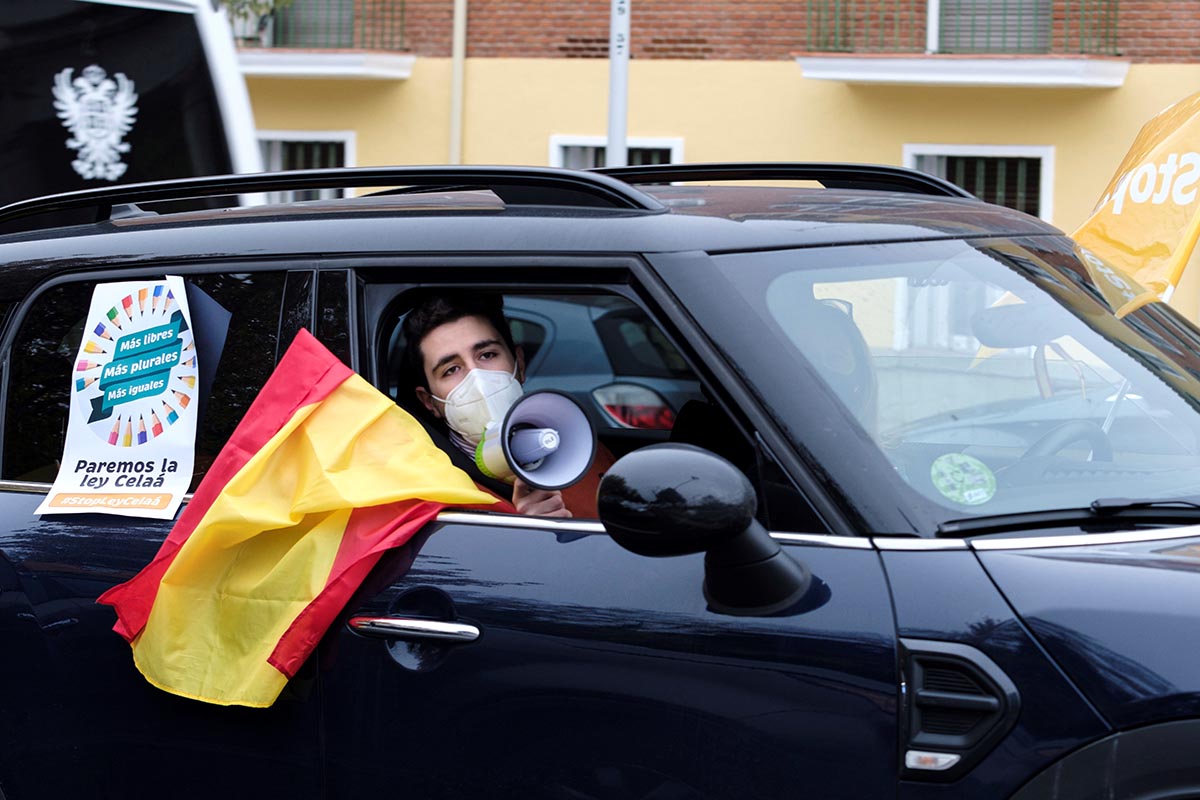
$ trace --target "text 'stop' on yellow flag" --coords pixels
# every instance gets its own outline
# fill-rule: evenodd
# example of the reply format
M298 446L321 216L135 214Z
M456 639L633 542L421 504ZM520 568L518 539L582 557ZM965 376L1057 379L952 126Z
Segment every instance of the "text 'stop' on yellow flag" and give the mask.
M1092 214L1072 235L1080 245L1145 287L1147 293L1118 311L1124 313L1146 302L1166 296L1177 283L1188 262L1200 230L1200 95L1196 93L1162 111L1143 126L1103 193L1101 200Z

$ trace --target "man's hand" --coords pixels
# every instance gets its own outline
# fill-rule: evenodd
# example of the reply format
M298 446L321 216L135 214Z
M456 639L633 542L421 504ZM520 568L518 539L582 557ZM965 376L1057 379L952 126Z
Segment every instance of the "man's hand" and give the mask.
M572 517L571 512L565 507L561 492L533 488L519 478L515 479L512 502L518 512L525 515L564 517Z

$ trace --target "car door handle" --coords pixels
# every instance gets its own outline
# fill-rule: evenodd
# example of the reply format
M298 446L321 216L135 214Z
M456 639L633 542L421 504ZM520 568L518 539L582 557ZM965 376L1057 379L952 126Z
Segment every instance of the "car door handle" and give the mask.
M360 634L373 637L406 640L430 640L454 643L464 643L476 641L480 635L480 630L476 626L457 622L447 622L417 618L355 616L349 620L348 625L352 630Z

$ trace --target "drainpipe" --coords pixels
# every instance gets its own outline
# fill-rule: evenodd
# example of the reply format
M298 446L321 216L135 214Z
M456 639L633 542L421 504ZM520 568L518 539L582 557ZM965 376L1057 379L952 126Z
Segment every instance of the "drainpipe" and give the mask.
M928 0L927 7L926 54L933 54L939 52L940 48L940 12L941 0Z
M628 69L630 50L630 8L632 0L611 0L609 57L610 67L608 125L605 166L616 167L627 166L628 156L626 135L627 125Z
M452 60L450 114L449 149L448 163L453 165L462 164L462 145L463 123L467 9L467 0L454 0L453 11L452 42Z

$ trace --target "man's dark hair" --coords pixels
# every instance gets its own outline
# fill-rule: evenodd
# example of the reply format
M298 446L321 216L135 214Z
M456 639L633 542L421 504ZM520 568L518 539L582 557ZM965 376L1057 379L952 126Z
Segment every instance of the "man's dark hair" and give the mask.
M414 305L405 318L403 324L404 349L402 360L402 373L413 388L419 386L428 390L429 386L424 371L424 360L420 345L429 332L444 324L454 322L465 317L477 316L486 319L497 331L510 352L515 355L515 347L509 324L503 313L503 297L495 294L457 290L442 290L423 293L415 299Z

